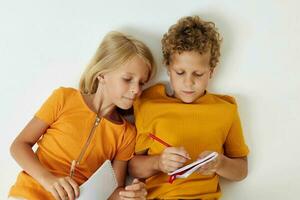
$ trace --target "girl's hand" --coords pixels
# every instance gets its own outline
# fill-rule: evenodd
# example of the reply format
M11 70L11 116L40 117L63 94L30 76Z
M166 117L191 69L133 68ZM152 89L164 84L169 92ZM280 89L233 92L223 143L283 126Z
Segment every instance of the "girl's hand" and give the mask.
M167 173L172 172L179 168L183 166L190 157L186 150L182 147L167 147L163 152L158 158L157 165L157 169L163 172Z
M145 200L146 198L147 193L146 188L144 183L139 181L138 179L134 179L131 185L127 186L126 186L124 191L119 192L119 194L122 200Z
M218 154L218 155L215 159L210 162L209 162L202 166L197 170L197 172L203 175L212 175L216 173L219 169L221 167L222 163L223 154ZM204 151L199 155L198 159L202 159L203 158L213 152L211 151Z
M61 177L49 176L51 177L44 178L41 184L42 184L43 187L53 195L56 200L74 200L74 199L79 197L79 187L77 183L72 179L69 177Z

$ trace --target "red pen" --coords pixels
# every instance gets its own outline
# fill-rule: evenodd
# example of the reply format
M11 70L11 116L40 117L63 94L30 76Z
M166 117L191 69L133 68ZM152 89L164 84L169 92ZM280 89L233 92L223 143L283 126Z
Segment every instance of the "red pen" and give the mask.
M171 147L171 145L167 143L153 134L150 133L149 136L150 137L160 143L167 147Z

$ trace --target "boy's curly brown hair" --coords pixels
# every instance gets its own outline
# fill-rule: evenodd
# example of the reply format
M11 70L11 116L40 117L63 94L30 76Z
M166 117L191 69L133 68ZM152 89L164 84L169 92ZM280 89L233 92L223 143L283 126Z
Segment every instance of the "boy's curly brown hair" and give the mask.
M178 22L170 27L167 33L165 33L162 39L162 48L165 66L166 64L168 67L171 61L171 56L175 53L181 53L185 51L195 51L201 54L205 53L209 51L211 55L210 62L210 67L214 68L219 61L220 53L220 44L222 40L220 35L217 30L213 22L207 22L203 20L198 16L187 16L189 17L184 17L178 20Z

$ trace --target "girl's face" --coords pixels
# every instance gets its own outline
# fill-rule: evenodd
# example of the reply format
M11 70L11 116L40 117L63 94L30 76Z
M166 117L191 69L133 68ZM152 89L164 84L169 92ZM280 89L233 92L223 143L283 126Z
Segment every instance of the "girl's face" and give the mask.
M142 87L147 81L150 73L148 65L138 56L136 56L115 70L107 73L102 76L99 81L103 90L104 97L104 101L106 105L114 104L116 106L122 109L127 109L131 108L135 99L141 95L142 91Z
M210 54L209 52L202 55L200 53L192 51L187 51L180 54L176 53L172 56L171 62L168 68L168 73L170 77L170 82L173 89L174 89L175 97L179 99L185 103L191 103L193 102L203 95L207 87L209 79L211 78L213 72L213 68L211 68L209 63L210 61Z

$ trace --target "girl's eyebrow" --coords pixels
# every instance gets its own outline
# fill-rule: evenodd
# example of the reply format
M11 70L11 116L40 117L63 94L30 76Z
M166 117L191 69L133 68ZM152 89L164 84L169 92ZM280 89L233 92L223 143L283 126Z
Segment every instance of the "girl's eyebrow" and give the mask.
M130 72L125 72L125 74L132 75L134 75L134 73Z
M126 75L130 75L135 76L137 74L130 72L125 72ZM147 82L148 78L147 80L147 76L144 80L143 77L141 77L141 81L143 82Z

